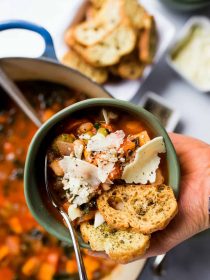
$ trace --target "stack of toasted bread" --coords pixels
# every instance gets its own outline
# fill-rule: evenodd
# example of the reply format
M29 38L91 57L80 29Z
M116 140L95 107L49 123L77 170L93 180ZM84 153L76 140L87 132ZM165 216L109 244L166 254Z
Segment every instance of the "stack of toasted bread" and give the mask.
M157 40L155 22L153 16L149 15L142 6L138 4L137 0L90 0L90 4L86 10L86 16L85 21L73 26L67 30L65 39L70 49L63 57L63 63L79 71L93 80L98 83L102 83L106 82L110 74L126 79L136 79L142 76L145 66L152 63L156 48L156 44Z
M99 251L104 251L108 254L110 258L118 262L123 263L128 262L144 254L149 245L151 234L156 231L164 229L177 213L177 203L172 189L161 182L160 184L144 185L119 185L112 188L98 197L97 202L97 206L100 213L106 222L96 228L88 222L81 223L80 230L84 241L89 243L92 250Z

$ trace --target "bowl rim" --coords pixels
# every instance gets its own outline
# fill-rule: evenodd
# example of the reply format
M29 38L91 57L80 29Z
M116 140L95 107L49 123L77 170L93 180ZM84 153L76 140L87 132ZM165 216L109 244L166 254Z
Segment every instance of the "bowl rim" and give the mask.
M157 118L152 114L143 108L139 105L135 105L129 102L115 99L107 98L92 98L82 101L78 102L60 111L54 115L40 127L33 137L28 150L26 159L25 163L24 176L24 192L26 200L27 205L31 213L37 222L46 229L46 231L55 236L59 239L69 243L71 240L61 234L44 219L41 215L37 214L36 207L33 205L30 194L30 183L34 176L31 176L30 171L33 166L33 162L37 156L37 153L43 140L44 138L54 126L64 119L68 116L82 109L87 109L91 107L115 107L120 110L124 110L130 113L140 117L141 114L144 118L159 134L163 137L167 147L167 152L171 154L172 159L173 163L173 174L175 183L172 187L177 198L179 193L180 173L180 168L178 159L176 153L175 149L166 131ZM79 241L82 247L90 248L80 239ZM40 146L36 149L36 143ZM37 150L35 153L34 149ZM64 225L61 226L65 227Z

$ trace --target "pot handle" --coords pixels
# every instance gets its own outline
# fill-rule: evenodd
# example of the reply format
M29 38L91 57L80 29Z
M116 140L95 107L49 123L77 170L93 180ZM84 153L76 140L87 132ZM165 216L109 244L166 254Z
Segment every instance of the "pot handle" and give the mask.
M49 32L43 27L30 22L25 21L21 20L10 20L8 21L0 22L0 31L2 31L10 29L23 29L32 31L39 34L44 39L45 45L45 49L43 53L40 57L45 58L49 58L54 60L58 60L55 53L54 44L51 36Z

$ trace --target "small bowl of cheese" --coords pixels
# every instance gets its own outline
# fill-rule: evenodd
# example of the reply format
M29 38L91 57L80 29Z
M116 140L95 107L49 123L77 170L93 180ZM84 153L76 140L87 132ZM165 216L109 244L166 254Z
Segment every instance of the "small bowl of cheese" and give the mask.
M210 92L210 20L205 17L192 17L186 24L178 36L173 44L173 47L169 51L168 57L167 59L170 66L186 80L193 86L200 91L206 92Z

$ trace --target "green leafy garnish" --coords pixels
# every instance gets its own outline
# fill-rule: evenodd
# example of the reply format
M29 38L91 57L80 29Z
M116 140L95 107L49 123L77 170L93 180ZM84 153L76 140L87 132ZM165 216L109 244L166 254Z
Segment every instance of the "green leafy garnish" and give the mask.
M101 125L99 124L101 123L95 123L94 126L97 130L99 129Z

